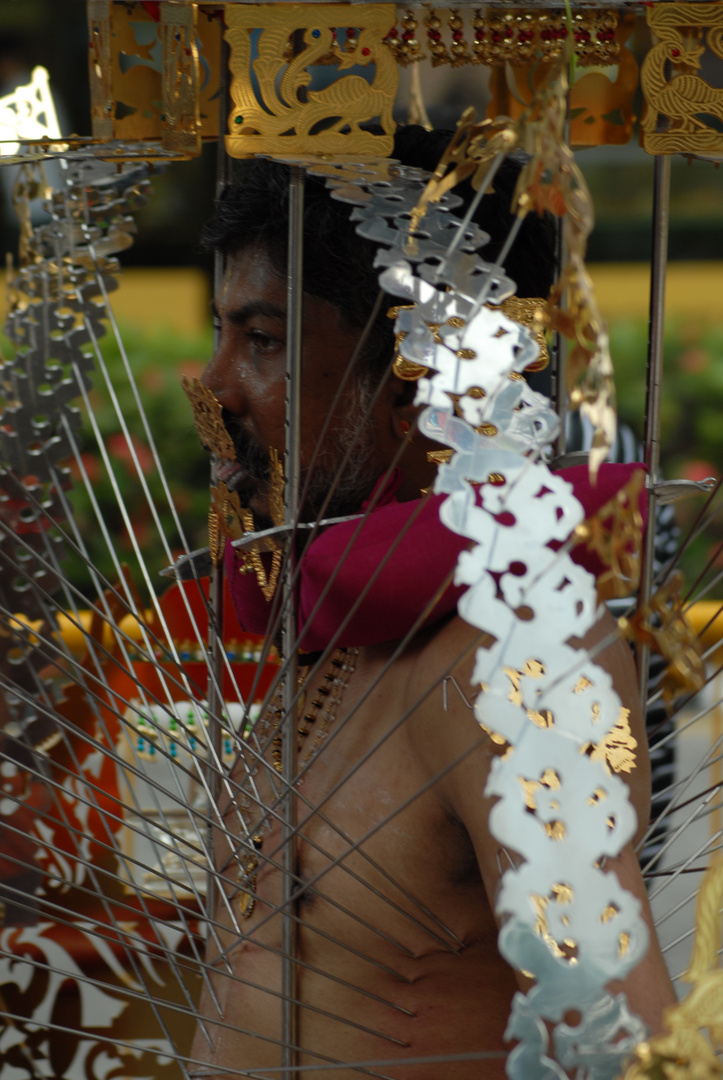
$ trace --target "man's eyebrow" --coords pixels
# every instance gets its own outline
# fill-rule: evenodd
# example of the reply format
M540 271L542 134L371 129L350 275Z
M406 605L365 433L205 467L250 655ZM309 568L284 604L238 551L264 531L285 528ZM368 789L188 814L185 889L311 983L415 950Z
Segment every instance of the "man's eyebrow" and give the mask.
M286 322L287 312L265 300L252 301L237 308L223 307L222 313L214 300L210 308L215 319L222 315L235 324L242 324L256 316L263 316L280 320Z

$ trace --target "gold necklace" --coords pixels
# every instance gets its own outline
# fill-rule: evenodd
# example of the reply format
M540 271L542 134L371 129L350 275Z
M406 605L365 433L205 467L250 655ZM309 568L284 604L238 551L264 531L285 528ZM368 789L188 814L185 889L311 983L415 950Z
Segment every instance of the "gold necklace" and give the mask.
M316 734L311 746L303 757L304 764L308 763L318 752L333 725L348 682L355 669L359 649L338 649L330 661L331 667L316 690L297 730L297 750L301 751L310 733L315 730ZM259 865L259 854L263 845L263 835L257 834L251 837L251 842L239 857L240 867L238 881L240 894L238 904L241 917L248 920L256 907L257 870ZM268 729L272 715L278 723L283 715L281 702L283 690L279 687L271 700L262 723ZM272 740L272 757L275 771L282 772L283 740L281 733L277 731ZM303 686L306 679L299 677L299 689ZM315 728L318 719L320 724Z
M331 667L316 690L297 730L297 749L300 751L320 715L321 721L312 745L303 758L303 763L308 763L320 748L336 718L336 712L341 702L349 679L355 668L359 649L338 649L330 661ZM272 741L272 756L276 772L282 772L283 739L281 733L277 732Z

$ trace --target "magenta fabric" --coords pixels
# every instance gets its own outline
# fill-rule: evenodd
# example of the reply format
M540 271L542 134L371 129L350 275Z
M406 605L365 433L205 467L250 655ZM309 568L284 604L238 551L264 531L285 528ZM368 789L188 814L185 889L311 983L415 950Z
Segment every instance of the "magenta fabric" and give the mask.
M327 528L310 545L301 559L297 603L300 649L310 652L325 648L332 642L338 646L362 646L401 639L414 626L429 626L454 610L464 587L450 583L459 553L470 545L470 540L451 531L439 520L439 508L447 495L435 495L409 502L396 502L394 496L400 477L395 473L384 489L371 494L378 501L365 520L347 522ZM574 493L582 504L587 518L592 516L628 482L633 471L642 465L605 464L601 467L596 486L591 485L586 464L561 470L557 474L572 484ZM253 574L239 575L235 553L229 543L226 549L226 569L237 617L243 630L265 634L272 605L264 599ZM571 557L596 575L603 569L599 559L582 545L572 550ZM645 516L646 505L641 497L641 510Z

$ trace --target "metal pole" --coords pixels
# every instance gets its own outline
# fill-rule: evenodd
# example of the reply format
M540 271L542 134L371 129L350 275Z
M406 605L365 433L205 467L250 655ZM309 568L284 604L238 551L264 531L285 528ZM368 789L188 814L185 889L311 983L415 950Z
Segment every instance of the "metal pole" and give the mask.
M282 651L287 670L283 696L284 706L282 776L284 791L281 808L283 845L281 858L282 876L281 900L282 920L282 998L281 1002L282 1080L292 1080L296 1061L297 1030L295 950L296 946L296 923L292 900L296 864L294 836L295 814L293 787L296 770L297 725L295 699L297 682L296 619L292 584L294 573L294 525L298 519L298 504L300 480L300 396L303 272L304 170L297 166L290 166L287 292L286 442L285 451L285 523L292 526L283 581L283 598L284 610Z
M645 460L648 470L648 522L642 556L639 604L643 608L651 598L654 562L656 495L655 488L660 479L660 416L664 343L665 293L669 224L670 170L670 155L661 155L655 158L654 172L649 339L645 425ZM640 645L637 652L639 684L642 703L645 708L648 690L649 645Z
M221 779L218 766L222 756L222 726L219 718L223 712L222 682L224 666L224 653L222 636L223 620L223 564L212 566L209 587L209 629L207 662L209 671L207 696L209 719L207 736L209 744L208 783L214 805L218 805ZM221 81L219 115L219 137L217 153L216 200L220 199L229 180L229 159L225 152L224 135L227 126L228 108L228 74L229 46L224 40L221 55ZM210 919L214 917L217 898L217 886L215 870L212 865L207 876L207 909ZM214 292L217 297L221 292L225 270L223 255L217 251L214 256ZM214 487L217 482L217 461L214 456L211 473L211 482ZM218 346L218 331L214 330L214 351ZM213 851L212 838L209 834L208 850Z
M553 356L555 357L554 386L555 409L560 423L556 455L559 459L567 454L567 431L568 401L567 378L567 339L558 331L555 335ZM555 257L557 273L559 276L567 265L568 253L564 229L564 219L560 216L557 220ZM564 130L564 138L568 147L570 142L570 86L568 85L566 97L566 114ZM563 292L559 302L561 309L565 309L567 302L567 293Z

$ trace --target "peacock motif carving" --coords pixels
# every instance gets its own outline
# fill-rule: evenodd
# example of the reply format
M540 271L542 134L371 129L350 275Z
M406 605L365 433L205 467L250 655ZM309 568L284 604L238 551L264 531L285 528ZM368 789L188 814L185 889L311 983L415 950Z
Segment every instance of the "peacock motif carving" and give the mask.
M384 156L391 152L393 128L392 110L398 79L397 66L383 39L394 21L394 6L302 5L241 5L229 5L226 15L228 27L226 37L231 50L230 65L232 73L231 93L233 106L229 119L228 152L237 158L258 153L279 153L279 136L284 138L284 148L291 155L340 153ZM337 54L337 79L317 91L311 89L313 67L323 65L329 70L328 57ZM335 43L334 29L347 26L352 10L355 36L342 47ZM289 59L287 51L291 34L301 36L301 49ZM378 118L383 131L381 135L361 130L360 125ZM351 70L365 68L371 69L371 80Z
M664 4L648 8L648 21L660 39L647 55L641 70L641 83L647 107L642 122L644 148L651 153L688 153L723 154L723 135L705 119L712 116L723 121L723 88L712 86L701 76L701 59L707 51L723 61L723 10L719 5L701 4Z

